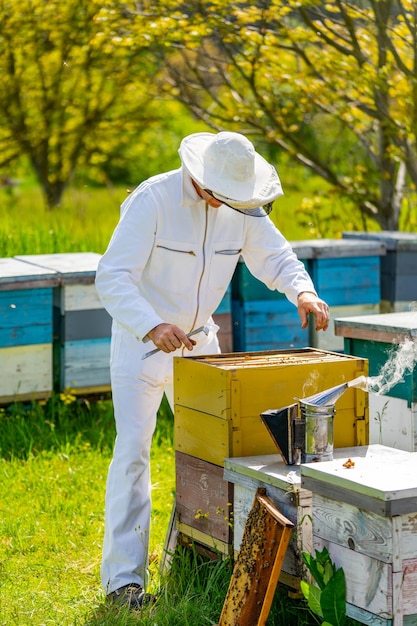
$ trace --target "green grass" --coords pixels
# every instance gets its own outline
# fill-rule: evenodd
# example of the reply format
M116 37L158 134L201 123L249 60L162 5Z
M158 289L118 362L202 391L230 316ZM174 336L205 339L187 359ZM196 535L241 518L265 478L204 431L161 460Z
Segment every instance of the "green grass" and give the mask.
M45 210L40 192L36 185L32 185L28 188L19 188L10 192L0 189L0 204L2 216L0 228L0 257L10 257L23 254L82 252L89 251L103 253L106 247L112 232L118 221L120 204L127 194L126 187L90 189L86 186L81 189L70 188L64 196L62 207L53 211Z
M94 607L100 607L103 598L99 580L105 483L114 437L111 402L65 404L56 397L43 406L14 405L0 411L0 491L2 495L0 501L0 624L67 624L84 623ZM175 477L172 438L172 415L167 411L160 411L160 422L155 437L152 462L153 502L153 523L151 533L151 554L161 556L173 500ZM150 570L158 569L155 557Z
M106 604L101 588L99 573L103 524L105 482L115 434L110 400L90 403L77 400L71 403L71 396L63 394L62 398L55 396L45 404L15 405L0 410L0 595L0 626L52 625L119 626L141 624L145 626L212 626L218 622L230 580L232 565L229 560L207 560L191 549L178 548L173 556L170 569L161 574L160 567L174 497L175 479L172 415L166 404L162 405L154 438L151 460L153 492L153 510L150 543L150 590L158 594L157 604L138 613ZM289 599L284 589L278 588L268 621L268 626L312 626L317 623L308 611L304 602Z

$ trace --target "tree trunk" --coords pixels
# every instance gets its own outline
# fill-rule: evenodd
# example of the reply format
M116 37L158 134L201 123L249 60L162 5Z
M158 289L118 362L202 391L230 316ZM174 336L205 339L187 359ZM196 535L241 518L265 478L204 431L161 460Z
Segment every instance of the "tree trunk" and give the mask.
M56 181L52 183L48 181L40 181L42 187L42 191L45 203L47 210L51 211L55 209L59 208L63 193L65 189L66 185L63 181Z

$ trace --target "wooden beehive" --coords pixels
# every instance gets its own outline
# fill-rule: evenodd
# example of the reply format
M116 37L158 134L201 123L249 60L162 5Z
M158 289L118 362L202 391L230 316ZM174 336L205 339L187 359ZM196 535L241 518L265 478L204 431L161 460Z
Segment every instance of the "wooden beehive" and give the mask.
M274 350L303 347L309 344L309 338L308 329L302 329L296 307L281 293L270 289L250 273L244 262L241 258L232 279L232 303L233 343L234 351ZM311 254L309 246L305 246L302 242L294 242L293 248L300 260L306 264L305 259Z
M300 466L287 466L278 454L256 456L224 459L224 478L234 486L233 506L233 549L235 554L239 551L247 518L256 492L259 487L265 488L267 495L284 515L294 524L294 531L285 555L280 580L295 591L299 591L299 583L303 574L302 552L312 552L312 528L311 524L312 512L312 495L310 491L301 487Z
M49 398L53 388L53 365L52 355L53 311L52 307L53 289L58 283L58 275L53 271L34 267L22 261L10 258L2 258L0 264L0 404L6 404L10 402Z
M283 407L293 403L295 398L301 398L353 379L360 375L367 375L368 365L365 359L307 348L297 350L256 352L192 357L175 357L174 362L175 441L176 449L182 452L221 466L225 457L276 453L275 445L259 415L265 410ZM368 417L367 394L357 389L349 389L337 403L337 416L335 420L335 447L365 444L368 440Z
M321 551L325 546L337 568L343 568L346 580L347 615L363 623L398 626L417 623L417 535L415 531L417 520L417 454L377 445L345 449L345 456L323 463L301 465L302 486L312 492L313 548ZM350 459L355 465L349 469L343 465Z
M417 299L417 233L394 231L381 231L377 232L343 232L343 239L354 239L369 242L381 242L386 248L386 255L381 258L381 312L394 312L409 311L411 303Z
M96 394L110 391L110 371L109 367L110 353L111 319L99 300L94 284L96 269L101 255L87 252L58 254L32 255L16 257L35 266L55 271L59 277L59 286L54 289L53 299L54 315L54 380L56 390L61 391L69 389L78 394Z
M298 350L216 355L197 357L179 357L174 359L175 439L177 470L176 522L180 535L222 554L229 554L233 549L233 540L229 530L234 513L231 504L235 501L232 481L222 479L225 458L270 454L278 456L278 450L266 427L261 421L260 414L269 408L278 408L293 403L295 397L302 397L352 379L367 372L367 360L307 348ZM335 446L352 445L367 441L367 396L363 391L350 389L338 402L335 435Z
M375 241L361 241L338 239L322 239L305 242L311 246L311 255L308 261L308 270L320 297L328 303L330 310L330 323L327 332L315 331L314 324L310 325L309 346L336 351L343 351L343 340L334 333L334 319L341 316L360 315L365 315L379 312L381 296L380 271L380 265L386 253L385 244Z
M231 484L223 478L223 467L209 463L201 459L176 451L176 502L178 526L178 531L187 536L193 536L193 532L197 531L195 537L215 547L216 542L221 552L228 552L232 541L233 505L233 489Z
M367 316L339 318L335 320L335 332L344 340L345 352L369 360L369 373L371 377L378 377L386 364L405 342L417 342L417 312L401 312ZM371 390L369 394L370 432L370 442L383 444L410 451L417 451L417 363L414 359L405 370L400 380L379 394ZM384 382L390 382L388 377Z

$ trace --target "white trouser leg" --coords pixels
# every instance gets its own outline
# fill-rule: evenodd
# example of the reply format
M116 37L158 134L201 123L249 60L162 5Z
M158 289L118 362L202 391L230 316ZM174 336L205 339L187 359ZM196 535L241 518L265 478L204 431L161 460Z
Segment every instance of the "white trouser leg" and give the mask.
M103 588L107 594L129 583L136 582L144 586L146 581L147 558L148 550L151 505L149 457L152 437L155 426L156 415L163 393L163 388L151 387L145 381L136 381L134 387L116 385L113 394L114 407L117 426L117 434L112 461L109 470L106 493L105 535L103 549L102 578Z
M142 361L141 355L150 348L136 340L129 332L114 325L112 338L111 367L112 394L117 435L108 475L106 494L105 530L101 571L103 589L106 595L125 585L136 582L145 587L147 566L151 505L150 472L150 449L158 411L165 388L169 404L173 407L172 378L172 354L159 353ZM213 336L204 342L205 346L198 346L198 352L205 348L209 352L218 351L217 337Z
M144 586L146 582L146 577L151 505L150 480L150 448L156 421L156 416L162 399L165 379L164 372L169 366L156 368L155 363L140 360L145 347L127 331L114 324L113 328L111 352L111 371L112 395L117 433L112 460L109 469L106 491L105 518L105 528L101 574L104 592L108 594L124 585L136 582Z

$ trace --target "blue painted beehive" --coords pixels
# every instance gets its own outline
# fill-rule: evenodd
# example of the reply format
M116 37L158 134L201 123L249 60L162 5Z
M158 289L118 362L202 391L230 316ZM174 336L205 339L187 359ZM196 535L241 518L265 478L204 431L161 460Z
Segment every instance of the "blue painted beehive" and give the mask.
M327 302L330 308L330 322L328 330L324 332L315 330L314 325L310 326L309 343L314 347L338 352L343 351L343 340L334 333L334 321L336 317L342 316L365 315L379 312L381 295L380 274L380 263L386 252L384 243L375 241L357 241L341 239L323 239L303 242L311 247L311 255L308 261L308 269L320 297Z
M308 329L302 330L296 307L281 293L273 291L251 274L242 259L238 265L232 280L232 307L233 345L234 351L256 351L295 348L305 347L309 342ZM299 259L306 263L306 258L312 254L309 246L305 246L303 242L293 242L293 248Z
M58 283L58 276L55 271L35 267L27 263L11 258L1 258L0 266L0 404L7 404L14 401L25 401L49 398L52 392L53 386L53 306L53 289Z
M417 233L394 231L381 231L379 232L343 232L344 239L355 239L368 242L375 241L383 243L387 251L385 256L381 258L380 276L381 284L381 312L398 312L412 310L413 302L417 300Z
M54 322L54 380L56 391L70 390L77 394L96 394L107 393L110 389L110 374L109 365L110 353L111 319L99 300L94 284L96 270L101 255L87 251L86 253L71 253L22 256L17 258L38 267L47 268L56 272L59 277L59 285L54 289L53 300Z

